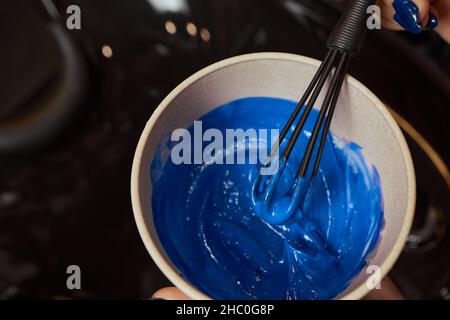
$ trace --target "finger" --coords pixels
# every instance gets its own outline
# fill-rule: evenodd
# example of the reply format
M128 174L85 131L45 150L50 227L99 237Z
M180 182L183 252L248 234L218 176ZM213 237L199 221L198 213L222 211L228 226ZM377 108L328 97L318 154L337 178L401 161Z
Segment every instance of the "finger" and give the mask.
M379 2L382 11L383 17L386 20L383 27L394 29L394 30L405 29L414 33L419 33L427 27L429 19L430 0L384 0Z
M395 13L394 9L392 5L392 0L387 1L385 0L377 0L377 4L380 8L381 12L381 21L382 27L386 29L397 30L405 30L398 23L393 20L394 13Z
M430 0L404 0L407 2L411 2L415 4L419 12L419 22L422 22L426 17L428 13L430 6ZM393 6L394 0L383 0L384 3L392 8L393 8Z
M191 300L191 298L190 297L186 295L178 289L174 287L168 287L160 289L154 293L152 297L153 299L174 300Z
M446 0L436 0L433 4L433 5L432 12L438 15L439 19L439 23L436 29L436 33L437 31L441 36L443 38L449 43L450 43L450 1Z
M363 299L366 300L404 300L404 298L395 285L389 277L385 277L381 282L381 284L380 289L374 289L369 292Z
M419 19L418 19L421 26L425 28L427 24L428 20L428 14L430 6L430 0L414 0L413 3L418 7L419 13Z
M436 29L439 24L439 14L437 10L434 7L430 6L428 16L426 20L427 20L427 24L426 24L425 28L429 30L433 30Z

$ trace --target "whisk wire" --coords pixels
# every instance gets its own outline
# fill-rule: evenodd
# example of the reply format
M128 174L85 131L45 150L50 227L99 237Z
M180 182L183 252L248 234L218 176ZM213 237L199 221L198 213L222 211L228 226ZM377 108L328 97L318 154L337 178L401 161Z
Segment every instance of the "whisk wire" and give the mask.
M294 131L290 137L286 146L282 153L282 158L287 161L305 124L310 113L326 81L326 80L332 69L334 60L337 54L337 50L333 48L331 56L328 59L324 61L325 65L324 71L319 77L319 79L307 103L306 102L306 107L296 125ZM305 100L309 98L307 97Z
M293 123L296 118L303 107L307 99L310 95L312 91L315 87L326 66L325 61L333 60L333 55L335 55L337 51L333 51L329 50L326 57L320 65L309 85L305 91L301 99L283 128L275 147L279 147L279 142L283 140Z
M333 116L329 112L330 108L334 110L339 94L339 90L345 77L346 72L345 69L349 57L346 53L342 53L332 78L331 83L324 100L317 120L314 126L311 136L309 140L297 174L299 176L305 176L308 167L311 160L316 142L323 125L326 113L329 120ZM322 131L321 143L326 138L329 128L325 127ZM316 160L320 160L322 153L317 152Z
M321 80L325 77L323 80L325 83L326 77L331 69L334 60L337 54L337 50L329 50L326 57L320 65L309 85L305 91L303 95L293 112L284 126L278 138L271 151L270 157L268 163L265 164L266 167L275 156L281 145L281 143L284 139L301 110L304 106L307 100L310 96L312 91L317 87L317 83L323 81ZM323 74L326 73L326 76Z
M338 81L333 88L333 95L323 131L314 165L312 173L312 177L316 176L319 166L321 157L323 153L324 147L328 134L333 116L339 96L340 90L346 75L350 61L350 57L348 55L344 54L341 59L337 68L337 70L342 70L336 73L339 77Z
M254 188L256 195L263 199L262 214L266 215L280 223L293 215L300 201L304 201L302 206L307 206L310 193L311 182L316 176L323 153L333 116L338 101L339 93L345 79L351 57L357 56L362 48L367 28L366 23L367 10L369 6L374 4L376 0L349 0L346 9L327 40L326 44L329 49L328 53L282 130L280 135L272 149L268 162L263 165L268 166L276 157L280 161L276 172L272 175L259 175ZM315 104L323 89L331 73L331 79L317 118L311 133L308 137L308 141L297 172L297 176L293 179L290 188L282 187L280 191L284 194L282 198L273 201L272 197L280 180L286 181L282 176L283 172L287 166L287 162ZM311 177L305 177L316 149L317 151ZM288 136L286 144L280 155L279 150ZM294 124L294 128L292 134L288 135ZM335 71L331 71L336 64ZM320 141L317 147L317 139ZM289 204L285 209L285 204Z

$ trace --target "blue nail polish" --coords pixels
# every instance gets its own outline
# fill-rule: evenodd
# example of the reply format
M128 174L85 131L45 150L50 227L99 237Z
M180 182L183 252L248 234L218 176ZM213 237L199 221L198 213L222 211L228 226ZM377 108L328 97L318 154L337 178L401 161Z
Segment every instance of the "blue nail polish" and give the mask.
M419 11L417 6L410 0L396 0L392 3L395 10L394 20L398 23L405 29L413 33L421 33L422 29L418 22L419 16Z
M437 17L430 13L429 18L429 20L426 27L428 29L435 29L438 25L439 24L438 19Z

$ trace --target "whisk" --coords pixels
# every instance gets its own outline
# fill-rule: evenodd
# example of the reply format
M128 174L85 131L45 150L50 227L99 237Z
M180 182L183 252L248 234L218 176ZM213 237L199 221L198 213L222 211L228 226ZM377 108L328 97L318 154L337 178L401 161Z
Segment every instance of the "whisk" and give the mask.
M296 209L304 183L304 179L313 156L313 152L321 131L318 149L311 175L311 180L316 176L339 95L351 58L359 54L363 45L367 28L366 23L369 6L374 4L375 0L350 0L342 16L331 33L326 43L329 51L281 132L279 137L271 152L270 159L266 166L271 162L278 153L280 146L303 108L304 110L296 124L293 132L290 136L285 147L279 156L280 165L278 173L270 177L260 175L256 187L259 192L263 194L263 202L266 207L264 211L268 220L276 223L284 220ZM287 209L282 212L267 212L270 200L286 163L300 135L312 109L335 65L336 65L328 90L326 94L300 164L290 197L284 197L276 207Z

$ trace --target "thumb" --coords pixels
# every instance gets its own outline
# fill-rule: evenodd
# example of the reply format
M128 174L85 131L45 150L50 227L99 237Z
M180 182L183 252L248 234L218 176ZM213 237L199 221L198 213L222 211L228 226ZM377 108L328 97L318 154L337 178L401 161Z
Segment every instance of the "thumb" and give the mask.
M160 289L153 294L152 299L175 300L191 300L191 298L183 293L178 289L174 287L167 287L165 288Z

